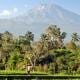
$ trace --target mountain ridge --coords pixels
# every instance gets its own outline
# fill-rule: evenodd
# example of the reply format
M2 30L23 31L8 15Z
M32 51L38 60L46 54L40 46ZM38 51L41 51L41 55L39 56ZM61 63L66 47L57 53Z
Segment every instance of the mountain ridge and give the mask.
M37 7L35 7L30 10L26 13L23 13L23 14L16 17L15 17L8 19L0 19L0 31L5 31L7 30L11 32L16 34L20 34L24 33L29 30L33 32L37 37L39 35L45 30L46 26L47 28L49 24L58 25L58 27L60 27L62 31L64 31L68 33L77 32L79 33L80 27L79 29L80 23L80 15L77 15L77 14L67 10L59 6L53 4L51 5L40 5Z

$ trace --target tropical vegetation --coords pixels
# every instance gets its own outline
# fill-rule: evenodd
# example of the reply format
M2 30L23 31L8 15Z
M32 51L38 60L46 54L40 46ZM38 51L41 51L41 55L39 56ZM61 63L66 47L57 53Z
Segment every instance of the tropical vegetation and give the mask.
M33 71L36 72L43 72L53 74L80 74L80 35L79 37L78 33L74 32L71 34L71 40L69 40L66 42L65 43L65 39L67 35L67 33L66 32L62 32L60 28L59 29L57 25L50 25L45 31L45 32L41 34L40 38L36 41L34 37L34 35L31 31L27 31L24 35L15 36L11 33L8 31L6 31L2 33L0 33L0 70L2 71L7 70L11 71L15 70L22 71L26 71L26 70L28 66L29 65L33 66Z

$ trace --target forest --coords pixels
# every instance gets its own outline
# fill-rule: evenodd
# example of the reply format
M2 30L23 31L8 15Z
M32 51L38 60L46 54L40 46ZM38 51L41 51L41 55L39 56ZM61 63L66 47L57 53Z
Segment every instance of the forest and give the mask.
M67 34L66 32L62 32L60 28L56 25L49 25L45 30L45 32L43 32L38 40L35 40L34 36L35 36L31 31L27 31L25 34L15 37L14 34L13 34L8 31L6 31L2 33L0 33L0 70L15 70L26 71L26 67L29 65L33 66L33 71L38 72L46 72L52 74L60 73L67 74L80 74L80 37L77 32L73 32L71 35L71 39L66 42L65 41Z

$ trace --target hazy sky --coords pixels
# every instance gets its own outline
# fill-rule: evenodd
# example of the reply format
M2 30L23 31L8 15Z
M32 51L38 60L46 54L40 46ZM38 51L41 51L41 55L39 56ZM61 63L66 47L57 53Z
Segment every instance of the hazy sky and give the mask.
M7 16L5 15L9 16L8 15L16 14L22 11L22 12L26 10L26 11L30 9L36 5L45 4L56 4L64 8L76 13L80 15L80 0L0 0L0 16Z

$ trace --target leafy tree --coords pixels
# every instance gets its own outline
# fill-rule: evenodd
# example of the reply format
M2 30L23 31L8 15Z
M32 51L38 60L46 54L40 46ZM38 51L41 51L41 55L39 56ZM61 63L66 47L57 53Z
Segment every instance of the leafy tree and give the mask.
M16 64L22 61L22 58L20 52L17 50L13 50L15 51L11 52L10 58L9 58L7 66L7 69L12 69L10 70L16 69Z
M52 40L54 44L54 46L58 47L56 48L61 48L63 45L63 40L66 36L66 33L65 32L61 33L60 28L59 28L55 25L51 25L47 28L46 32L47 30L47 34L50 38L50 40ZM57 42L57 46L56 44Z
M80 40L80 38L78 34L79 33L73 32L75 33L72 33L71 37L72 35L72 41L75 42Z
M6 31L5 32L0 34L0 50L1 54L0 52L1 56L0 55L1 58L0 59L3 64L5 65L7 62L10 55L10 53L13 49L13 36L10 32Z
M24 52L30 50L31 50L31 41L35 40L34 39L34 34L33 36L32 32L28 31L24 36L19 36L19 43L22 50L22 52Z

